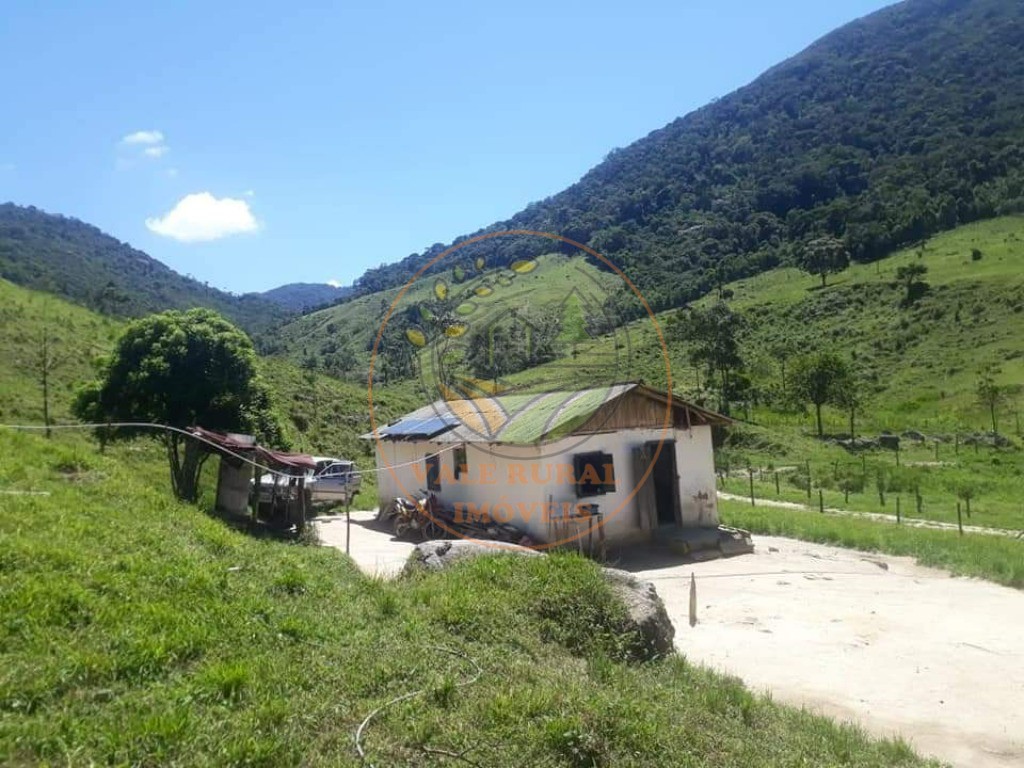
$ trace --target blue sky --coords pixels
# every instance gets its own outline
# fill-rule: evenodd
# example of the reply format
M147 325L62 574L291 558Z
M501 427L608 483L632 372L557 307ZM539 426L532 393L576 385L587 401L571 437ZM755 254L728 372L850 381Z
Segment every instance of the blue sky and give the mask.
M364 270L483 227L571 184L615 147L625 146L670 121L742 85L832 29L890 3L877 0L681 0L621 2L413 3L58 2L7 0L0 29L0 65L6 73L0 134L0 198L80 218L184 272L228 291L264 290L289 281L350 282Z

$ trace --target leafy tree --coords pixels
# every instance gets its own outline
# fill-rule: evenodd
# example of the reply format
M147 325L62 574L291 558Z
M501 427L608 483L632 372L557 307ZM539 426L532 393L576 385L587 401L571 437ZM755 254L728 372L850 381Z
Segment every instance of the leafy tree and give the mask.
M744 318L731 310L724 302L719 301L706 309L696 308L680 311L671 322L673 330L692 344L689 356L691 364L704 368L706 382L717 385L719 404L719 410L727 414L729 400L736 393L737 375L742 369L744 364L739 351L738 336L744 326Z
M827 275L841 272L849 266L850 256L843 242L835 238L826 236L814 239L807 243L800 252L798 258L798 266L807 273L821 276L821 286L825 288Z
M842 359L833 353L826 352L798 359L791 376L791 391L797 400L815 405L817 432L819 437L823 436L822 405L829 404L848 407L854 399L855 382L848 366Z
M494 323L471 333L466 344L464 362L469 371L478 378L497 380L503 376L556 359L560 351L558 341L562 326L561 319L556 312L541 312L522 310L512 312L507 320Z
M905 292L904 305L908 306L923 294L927 286L922 278L927 274L928 268L924 264L918 263L912 263L907 265L901 266L896 271L896 280L904 286Z
M282 443L280 425L270 407L269 394L257 374L256 355L249 337L212 310L194 309L186 312L170 311L136 320L125 329L99 382L82 389L72 407L79 419L115 422L154 422L183 430L196 425L217 430L253 433L264 442ZM193 503L197 498L199 475L208 454L198 441L170 429L161 433L169 458L172 489L178 498ZM104 429L100 439L129 438L138 434L138 429Z
M976 392L978 403L988 409L990 414L993 433L997 433L997 409L1005 402L1006 396L1005 389L996 384L990 372L986 372L978 381Z
M862 385L851 372L848 382L834 393L833 404L847 412L849 419L850 438L856 437L856 416L864 410L867 398Z

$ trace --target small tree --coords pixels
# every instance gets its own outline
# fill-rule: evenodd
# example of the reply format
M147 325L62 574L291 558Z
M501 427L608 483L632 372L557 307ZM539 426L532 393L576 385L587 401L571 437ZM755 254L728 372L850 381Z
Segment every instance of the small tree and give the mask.
M912 263L898 268L896 272L896 279L904 286L905 292L904 304L908 306L914 302L924 291L927 285L922 278L927 274L928 268L924 264L918 263Z
M826 352L798 360L791 375L791 393L801 402L815 405L817 432L819 437L823 436L822 406L826 404L843 405L850 401L855 384L849 368L845 362L835 354Z
M670 325L692 344L689 356L690 362L696 367L705 369L705 379L707 384L717 383L719 395L719 409L724 413L728 412L728 403L739 383L737 374L743 369L743 361L739 353L738 336L744 325L743 318L734 312L722 301L706 309L696 308L677 314Z
M976 391L979 404L988 409L990 414L993 433L997 433L997 410L1005 401L1006 397L1004 388L996 384L991 374L987 371L978 382Z
M820 276L821 280L821 286L825 288L827 275L841 272L849 266L850 256L843 242L833 237L821 237L810 241L804 247L798 257L798 266L807 273Z
M255 352L250 338L216 313L203 308L185 312L169 311L132 322L121 336L100 381L81 390L72 408L80 419L114 422L154 422L182 430L198 425L217 430L249 432L276 445L282 440L279 424L270 407L269 395L257 375ZM173 491L178 498L193 503L197 498L200 472L208 455L199 442L177 431L167 430L161 436L167 450ZM132 429L104 430L101 439L130 438L139 433Z
M41 394L45 434L47 438L51 438L50 419L50 388L51 376L64 362L64 357L56 352L55 339L50 334L49 329L44 329L39 336L36 345L29 358L23 365L36 376L41 389Z

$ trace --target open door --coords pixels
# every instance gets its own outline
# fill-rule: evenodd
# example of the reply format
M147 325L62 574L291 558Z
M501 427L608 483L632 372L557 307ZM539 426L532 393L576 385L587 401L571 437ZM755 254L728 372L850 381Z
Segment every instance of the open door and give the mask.
M676 447L674 441L663 441L651 475L653 484L658 526L678 525L682 523L679 495L679 481L676 460ZM647 444L652 455L657 450L658 442L654 442Z
M659 441L652 441L634 450L634 471L637 482L651 466L651 470L646 481L637 493L637 503L640 510L640 520L642 528L682 525L679 490L679 480L676 462L676 449L674 441L665 441L660 443L661 448L653 467L651 463L659 445Z

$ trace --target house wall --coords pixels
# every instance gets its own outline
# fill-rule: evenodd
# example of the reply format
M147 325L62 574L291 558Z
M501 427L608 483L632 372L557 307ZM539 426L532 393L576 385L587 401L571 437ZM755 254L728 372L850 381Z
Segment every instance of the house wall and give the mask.
M698 425L690 429L633 429L571 437L538 446L493 446L477 443L466 443L468 471L455 481L453 445L418 441L400 442L382 441L378 447L378 466L397 467L380 473L379 483L381 507L388 505L396 496L413 496L426 486L424 457L442 450L440 501L448 506L454 506L469 515L489 514L517 525L536 540L547 541L563 537L568 530L561 519L562 511L581 503L596 503L604 517L603 531L606 541L620 543L648 538L655 518L653 510L642 509L634 490L639 480L633 459L635 449L663 438L675 441L681 513L684 526L711 526L718 525L711 427ZM616 481L615 492L579 499L569 471L575 454L597 450L612 454Z

